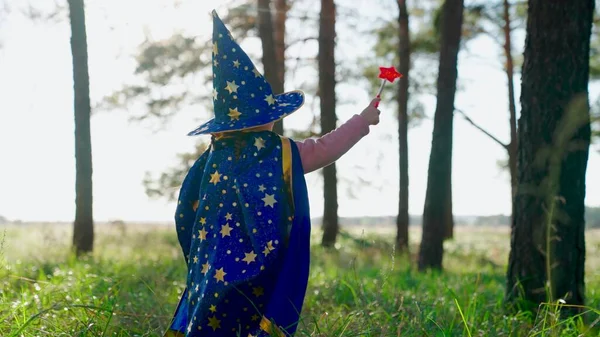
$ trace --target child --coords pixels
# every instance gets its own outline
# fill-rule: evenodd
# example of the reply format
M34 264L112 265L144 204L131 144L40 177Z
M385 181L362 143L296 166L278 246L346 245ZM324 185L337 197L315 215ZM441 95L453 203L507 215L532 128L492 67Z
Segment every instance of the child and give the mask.
M271 132L274 122L292 113L301 107L304 101L303 93L298 91L273 96L272 89L236 42L213 10L213 98L215 117L193 131L189 135L212 134L210 148L200 157L189 171L181 187L176 216L178 238L188 266L187 287L181 298L169 330L165 336L292 336L296 331L307 285L309 265L310 217L306 183L303 175L333 163L369 132L369 126L379 124L379 111L375 106L377 98L367 108L334 131L318 139L295 142Z

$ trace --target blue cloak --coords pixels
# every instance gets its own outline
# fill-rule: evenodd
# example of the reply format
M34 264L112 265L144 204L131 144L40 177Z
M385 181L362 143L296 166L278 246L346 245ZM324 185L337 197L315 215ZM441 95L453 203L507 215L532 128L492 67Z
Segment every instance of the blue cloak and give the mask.
M299 153L294 142L269 131L254 132L237 132L218 138L213 137L210 148L198 159L189 171L181 187L175 219L178 237L187 265L187 287L182 295L169 329L164 336L210 337L239 336L292 336L296 331L306 291L309 270L310 220L307 188Z

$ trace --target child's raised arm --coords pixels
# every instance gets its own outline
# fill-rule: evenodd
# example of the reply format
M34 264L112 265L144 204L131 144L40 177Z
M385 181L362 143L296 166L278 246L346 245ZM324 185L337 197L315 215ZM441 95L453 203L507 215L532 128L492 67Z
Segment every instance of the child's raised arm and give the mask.
M369 133L369 126L379 124L379 110L374 106L380 99L374 99L369 106L362 111L360 115L355 115L341 126L333 131L319 138L313 139L307 139L303 141L296 142L302 162L305 174L329 165L337 160L348 151L359 141Z

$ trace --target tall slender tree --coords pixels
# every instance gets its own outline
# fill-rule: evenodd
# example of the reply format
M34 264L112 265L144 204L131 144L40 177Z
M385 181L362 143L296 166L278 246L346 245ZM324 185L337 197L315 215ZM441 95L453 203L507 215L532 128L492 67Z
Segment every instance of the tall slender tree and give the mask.
M321 134L323 135L328 133L335 129L337 120L336 115L336 99L335 88L336 84L335 73L335 34L336 12L334 0L321 0L321 9L319 23L319 51L318 55L319 81L320 112ZM327 247L334 246L339 229L337 190L337 182L336 165L333 163L323 169L324 185L324 199L323 230L322 245Z
M410 52L410 41L409 18L407 7L406 0L397 0L399 12L398 19L398 31L399 41L398 46L399 66L399 70L404 76L399 81L397 100L398 104L398 128L399 150L399 204L397 220L397 227L396 246L399 253L408 251L409 229L409 184L408 161L408 110L409 88Z
M278 83L281 87L275 88L277 92L283 93L285 90L285 61L286 39L286 26L288 7L287 0L275 0L274 31L274 36L275 56L277 71ZM280 120L275 124L274 131L282 135L284 134L284 121Z
M552 1L542 0L529 0L522 81L521 102L522 109L518 129L518 190L515 199L506 293L507 301L527 310L535 310L540 303L561 298L574 307L565 308L564 313L576 313L584 303L585 234L584 204L586 188L585 183L590 137L590 121L588 95L588 87L590 68L590 40L595 0Z
M74 225L73 246L77 256L93 251L94 233L93 208L92 177L92 155L90 121L91 110L89 90L88 58L84 0L68 0L71 31L71 46L73 66L74 94L75 145L76 173L75 189L76 193L76 208Z
M510 142L507 147L511 185L511 199L514 203L514 198L516 194L517 186L517 151L518 147L516 109L514 83L514 63L512 49L511 6L510 2L507 0L503 0L503 13L504 25L503 29L504 33L504 42L505 70L507 78L507 83L509 107L510 119L509 117L510 131Z
M453 136L453 117L456 88L458 55L460 44L463 16L464 0L445 0L441 15L441 41L439 70L437 86L438 90L428 174L428 179L423 216L423 229L418 264L420 270L432 268L441 270L443 255L443 240L449 226L448 221L452 219L451 200L452 140Z
M273 15L271 9L271 0L257 0L258 14L258 30L262 45L263 52L262 59L264 70L265 79L271 84L274 93L279 94L284 91L284 81L282 68L284 68L284 49L279 44L285 45L284 37L285 33L285 16L282 17L278 12L275 16L276 18L274 25ZM274 131L279 134L283 134L283 125L280 120L274 127Z

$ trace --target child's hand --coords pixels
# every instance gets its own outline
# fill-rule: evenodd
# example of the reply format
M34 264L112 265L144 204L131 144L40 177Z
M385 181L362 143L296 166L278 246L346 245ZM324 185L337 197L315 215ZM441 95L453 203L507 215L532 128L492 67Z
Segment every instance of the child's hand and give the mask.
M376 98L371 101L371 102L369 106L362 111L360 115L364 118L366 119L370 126L371 125L376 125L380 122L379 121L380 110L375 107L376 103L380 102L381 98Z

